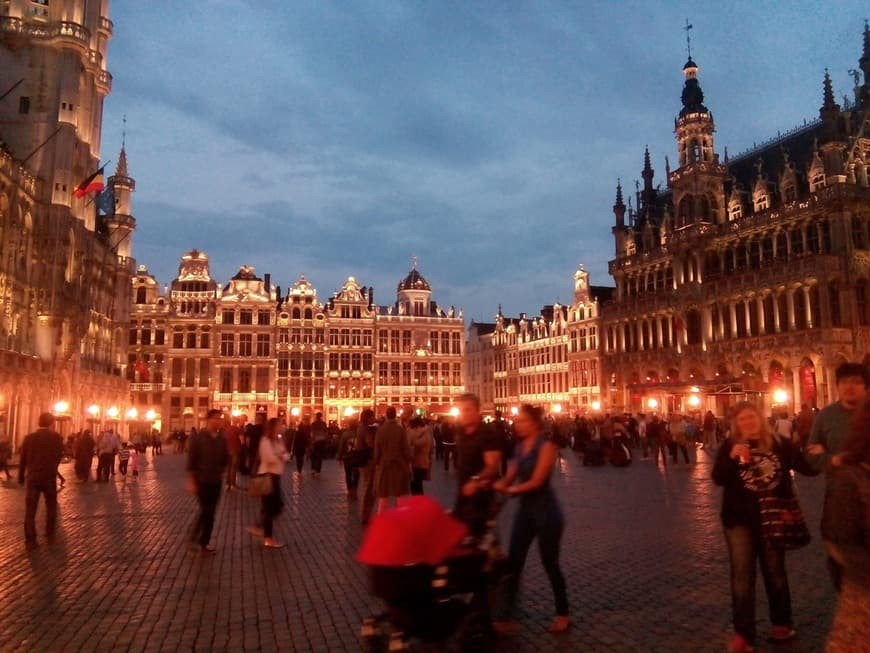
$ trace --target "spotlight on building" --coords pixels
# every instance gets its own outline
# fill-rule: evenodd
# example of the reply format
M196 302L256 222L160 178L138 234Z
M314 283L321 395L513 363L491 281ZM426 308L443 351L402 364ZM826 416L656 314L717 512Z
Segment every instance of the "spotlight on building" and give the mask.
M156 419L157 414L155 410L151 409L150 409L146 412L145 416L147 421L152 422Z
M120 412L116 406L112 406L107 409L106 414L108 419L114 420L118 419Z
M511 414L511 415L515 416L518 415L519 412L519 408L516 406L512 406L510 410Z
M241 415L241 411L237 408L233 408L231 411L231 415L233 418L237 418Z
M300 408L298 407L292 407L290 412L292 417L297 418L300 414Z
M55 403L53 407L53 414L56 416L64 416L68 414L70 406L68 401L61 400Z
M100 407L96 404L92 404L87 407L86 411L90 417L90 418L94 419L98 418L100 411Z
M138 410L134 407L132 407L126 411L126 418L129 420L136 420L138 417Z
M659 403L657 399L653 397L652 397L647 400L647 407L651 410L655 410L659 407Z
M557 414L562 412L562 405L558 403L552 407L553 412L557 413Z
M784 404L788 402L789 398L788 392L782 389L778 389L773 391L773 402L776 404Z
M348 406L344 409L343 414L345 418L349 418L357 412L353 407Z
M596 400L591 403L591 407L593 411L597 411L596 412L601 410L601 402L597 400Z
M459 413L459 408L455 406L454 406L450 409L449 413L453 418L458 417Z
M697 408L702 403L700 398L697 394L693 394L689 396L688 401L689 405L693 407L693 408Z

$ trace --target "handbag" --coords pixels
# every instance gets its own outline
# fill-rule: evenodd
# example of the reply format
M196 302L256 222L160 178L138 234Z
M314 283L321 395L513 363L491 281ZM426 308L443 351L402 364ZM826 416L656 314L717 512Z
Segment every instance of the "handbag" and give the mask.
M349 451L345 454L343 459L345 464L351 467L365 467L370 461L372 453L372 449L367 447L357 448Z
M254 497L262 497L271 494L273 489L273 484L271 474L266 473L264 474L258 474L251 477L248 484L248 495Z
M782 497L769 491L759 494L759 505L763 538L774 548L782 550L790 550L805 547L812 539L796 496Z

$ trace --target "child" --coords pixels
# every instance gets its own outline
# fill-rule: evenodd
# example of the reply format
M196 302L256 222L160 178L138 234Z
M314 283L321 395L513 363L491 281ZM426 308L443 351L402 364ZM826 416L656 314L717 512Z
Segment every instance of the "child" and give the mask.
M122 475L126 478L128 463L131 456L131 448L128 443L124 443L119 453L119 470Z
M133 479L137 480L139 475L138 464L138 458L139 452L134 446L130 451L130 460L129 460L131 472Z

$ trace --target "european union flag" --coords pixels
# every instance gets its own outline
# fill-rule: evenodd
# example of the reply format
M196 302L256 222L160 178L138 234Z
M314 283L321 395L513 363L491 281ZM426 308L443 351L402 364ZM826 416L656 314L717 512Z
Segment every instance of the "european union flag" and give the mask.
M115 215L115 201L114 186L110 183L97 197L96 203L99 211L105 216L110 217Z

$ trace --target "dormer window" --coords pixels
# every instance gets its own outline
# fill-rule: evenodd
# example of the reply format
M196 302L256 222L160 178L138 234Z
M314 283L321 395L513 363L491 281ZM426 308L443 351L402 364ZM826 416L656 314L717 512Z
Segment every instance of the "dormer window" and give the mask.
M769 207L769 198L767 194L763 192L757 194L754 199L754 210L756 213L766 211Z
M782 192L783 203L788 204L793 203L797 198L797 193L794 184L789 184L783 187Z
M738 201L733 201L729 208L729 220L734 221L742 218L742 204Z
M824 172L818 172L812 176L810 184L811 191L815 193L822 189L826 186L826 178Z

